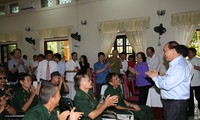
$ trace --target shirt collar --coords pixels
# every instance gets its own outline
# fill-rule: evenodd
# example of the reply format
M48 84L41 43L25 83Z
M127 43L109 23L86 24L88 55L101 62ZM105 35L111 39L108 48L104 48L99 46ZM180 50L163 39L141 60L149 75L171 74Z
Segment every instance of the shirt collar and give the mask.
M180 55L177 57L168 64L173 65L179 62L179 60L184 59L182 56L183 55Z

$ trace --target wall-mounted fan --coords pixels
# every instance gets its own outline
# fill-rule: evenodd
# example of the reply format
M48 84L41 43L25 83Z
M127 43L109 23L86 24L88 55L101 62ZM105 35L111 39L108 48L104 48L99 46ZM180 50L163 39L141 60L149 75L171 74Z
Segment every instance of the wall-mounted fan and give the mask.
M71 36L73 39L80 41L81 39L81 35L78 34L78 32L74 33L72 33Z
M35 39L34 39L31 37L26 37L25 40L29 43L35 45Z

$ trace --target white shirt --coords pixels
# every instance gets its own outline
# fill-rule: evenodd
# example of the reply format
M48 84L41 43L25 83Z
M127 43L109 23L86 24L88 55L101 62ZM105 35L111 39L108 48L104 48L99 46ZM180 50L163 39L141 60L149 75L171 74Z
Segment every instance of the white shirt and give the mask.
M80 66L78 61L77 60L75 61L71 59L71 60L66 63L66 71L71 71L75 70L75 69L77 66L80 70ZM74 82L74 76L75 76L77 72L75 71L73 72L67 72L66 75L66 80L69 81Z
M43 61L39 62L39 64L37 68L37 80L40 81L40 79L46 80L46 74L47 62L49 61L45 60L41 60ZM49 60L50 74L55 71L58 71L57 64L55 61L51 60L50 62Z
M124 59L121 63L122 65L122 69L120 69L120 73L123 74L125 74L126 70L127 72L128 66L128 62L125 60ZM125 71L125 72L124 73L124 71Z
M158 55L154 54L151 58L149 57L147 57L147 65L148 63L149 70L157 70L159 73L161 69L161 64L160 57Z
M199 71L195 69L194 68L194 73L191 81L191 85L192 87L195 86L200 86L200 71ZM200 58L194 57L190 60L188 61L190 61L192 65L199 66L200 66Z
M36 68L38 66L39 62L37 60L35 61L31 61L31 68ZM36 69L34 74L37 75L37 69Z

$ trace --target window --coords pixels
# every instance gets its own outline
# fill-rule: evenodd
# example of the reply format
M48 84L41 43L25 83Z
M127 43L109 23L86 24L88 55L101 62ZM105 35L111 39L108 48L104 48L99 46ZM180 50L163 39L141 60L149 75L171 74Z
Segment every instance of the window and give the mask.
M116 38L116 39L110 53L109 58L112 52L112 50L116 49L116 51L117 49L119 53L124 52L126 52L127 56L127 59L129 55L134 55L135 57L135 54L129 42L127 37L125 36L127 35L118 35Z
M70 56L69 45L69 41L67 40L52 40L50 41L45 41L44 46L45 47L44 50L52 50L54 54L55 53L59 53L63 56L61 57L64 57L65 61L66 61L70 60Z
M192 38L191 42L189 43L189 47L192 47L196 49L197 51L197 56L199 56L200 58L200 29L196 30L196 31L193 37Z
M5 11L5 6L0 6L0 16L7 14L5 13L6 9Z
M19 7L18 3L13 3L15 4L10 4L10 13L19 13Z
M12 43L8 44L4 44L0 45L1 51L1 62L4 66L6 69L7 70L8 61L10 60L9 56L10 58L9 54L10 52L14 52L12 51L17 48L17 44L15 43Z
M71 0L58 0L58 4L64 4L71 3Z
M53 0L41 0L41 7L48 7L53 6Z

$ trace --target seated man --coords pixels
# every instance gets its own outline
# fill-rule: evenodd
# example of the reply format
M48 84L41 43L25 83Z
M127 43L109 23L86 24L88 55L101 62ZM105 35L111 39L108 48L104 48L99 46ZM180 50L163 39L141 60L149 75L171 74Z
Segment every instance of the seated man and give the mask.
M51 81L54 85L58 86L58 87L60 91L61 96L66 96L66 95L69 91L69 89L63 77L61 77L61 75L58 71L54 71L56 72L51 73Z
M113 73L109 73L107 77L108 86L106 90L105 91L104 95L105 97L109 95L114 96L112 95L117 95L118 97L118 105L114 107L119 110L127 110L127 111L129 110L133 112L134 113L134 117L138 120L153 120L153 115L150 107L143 105L132 104L125 100L121 89L120 86L120 80L117 74Z
M58 71L54 71L56 72L51 73L51 83L52 83L56 86L58 86L58 88L60 91L61 98L60 101L59 107L61 111L63 111L67 109L66 99L66 95L69 93L69 89L63 77L61 77L61 75Z
M83 116L82 120L101 120L101 115L102 113L107 107L116 105L115 103L119 102L118 101L118 96L111 96L113 97L108 96L105 98L105 102L103 103L98 103L97 99L95 98L93 93L90 89L92 88L92 82L89 77L86 73L82 73L80 72L76 74L74 78L76 89L77 87L77 91L74 100L75 105L77 109L77 111L84 112L84 116Z
M79 120L83 113L79 112L74 112L75 108L72 109L70 113L68 112L70 111L65 111L60 114L57 108L56 107L58 106L60 98L60 93L58 87L53 84L50 82L44 82L41 87L40 89L39 96L40 104L37 105L27 112L24 117L23 120L38 120L36 119L43 120L66 120L69 115L70 115L69 119L72 120Z
M21 85L18 87L14 95L14 101L13 99L14 105L14 106L16 109L19 115L19 113L24 113L29 109L38 104L38 99L37 94L38 96L38 89L40 88L37 88L37 91L32 84L32 81L30 75L26 73L19 73L18 77L18 81L19 80Z
M15 109L12 105L11 102L12 104L12 97L13 93L12 92L12 88L10 86L6 85L6 79L5 74L4 72L0 72L0 111L1 115L8 114L12 114L12 115L16 114L16 110Z

